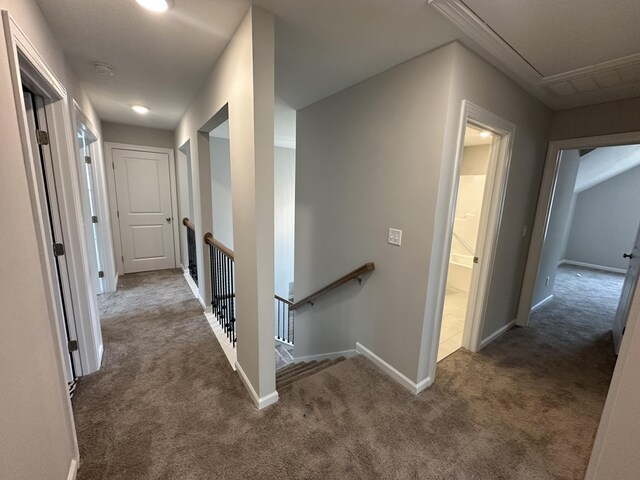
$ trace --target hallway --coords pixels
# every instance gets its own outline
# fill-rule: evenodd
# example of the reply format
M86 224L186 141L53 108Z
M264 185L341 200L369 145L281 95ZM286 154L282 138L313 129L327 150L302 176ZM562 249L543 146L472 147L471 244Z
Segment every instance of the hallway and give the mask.
M591 333L565 337L556 317L542 318L542 308L530 329L513 329L476 356L461 350L439 363L437 384L418 396L411 395L362 357L352 358L280 391L280 403L263 411L256 411L238 376L231 369L180 272L172 270L123 276L118 292L102 296L101 305L106 350L104 366L97 374L81 379L73 403L81 457L78 479L217 478L401 478L503 478L516 479L583 478L613 366L610 339L601 324Z

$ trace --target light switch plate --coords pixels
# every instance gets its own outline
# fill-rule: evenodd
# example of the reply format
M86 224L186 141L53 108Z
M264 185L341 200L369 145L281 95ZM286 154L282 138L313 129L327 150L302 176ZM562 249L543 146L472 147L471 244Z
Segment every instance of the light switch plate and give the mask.
M392 245L401 246L402 236L402 230L397 229L389 228L388 241L388 243Z

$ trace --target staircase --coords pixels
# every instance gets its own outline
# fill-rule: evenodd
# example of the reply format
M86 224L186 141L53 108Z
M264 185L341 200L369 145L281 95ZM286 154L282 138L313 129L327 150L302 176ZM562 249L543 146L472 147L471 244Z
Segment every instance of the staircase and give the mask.
M299 362L288 365L276 372L276 389L280 390L291 385L295 382L319 372L345 360L345 357L341 356L332 360L326 359L319 361Z

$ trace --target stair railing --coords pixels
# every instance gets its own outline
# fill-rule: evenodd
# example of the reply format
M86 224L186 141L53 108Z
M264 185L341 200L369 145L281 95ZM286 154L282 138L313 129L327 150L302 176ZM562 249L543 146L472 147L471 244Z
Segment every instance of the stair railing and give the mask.
M364 275L371 271L375 270L375 265L373 262L369 262L339 278L339 279L333 282L300 300L290 304L290 310L295 310L306 304L313 305L318 298L339 287L349 282L354 280L361 283Z
M235 346L237 338L236 333L235 302L235 287L234 254L231 250L216 240L211 233L206 233L204 237L204 241L209 247L210 257L212 310L229 341Z
M187 241L188 263L188 268L189 274L197 286L198 284L197 255L196 252L195 226L189 219L185 217L182 222L185 227L186 225Z
M294 344L294 313L291 308L292 302L277 295L275 295L276 323L276 339L287 344L292 345Z

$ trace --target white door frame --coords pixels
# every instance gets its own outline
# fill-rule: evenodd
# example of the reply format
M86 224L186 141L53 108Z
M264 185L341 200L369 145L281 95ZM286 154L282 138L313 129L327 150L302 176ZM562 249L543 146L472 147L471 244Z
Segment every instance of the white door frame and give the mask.
M108 192L105 171L105 164L101 144L101 140L95 127L82 111L78 103L74 99L73 104L74 125L82 129L96 139L90 146L92 162L93 184L95 191L95 199L98 218L98 229L100 240L98 246L104 273L102 293L116 291L116 268L114 259L111 230L111 221L109 213ZM81 170L84 160L79 154L80 146L76 137L77 159L80 177L79 181L85 190L87 189ZM88 242L92 240L87 237Z
M180 259L180 246L179 227L182 221L178 217L176 175L176 169L173 149L109 142L105 142L105 155L107 171L107 180L109 195L110 216L111 218L113 242L117 275L124 275L124 270L123 253L122 248L119 219L117 213L118 209L114 168L113 169L114 162L113 151L118 149L144 152L163 153L168 155L169 159L170 189L172 207L172 224L174 248L174 268L178 268L181 264ZM108 166L112 167L110 170Z
M76 158L74 136L70 118L71 110L66 89L25 34L6 10L2 10L2 18L8 46L9 65L16 107L19 114L19 126L35 225L40 249L40 257L49 308L49 316L53 324L52 331L61 355L67 355L60 344L59 321L55 306L54 289L47 258L51 247L47 240L43 223L49 220L43 215L46 210L46 201L38 193L35 157L31 147L26 114L22 96L22 84L26 85L35 93L45 98L52 159L56 174L60 215L70 276L70 284L78 341L80 364L77 375L87 375L100 369L103 346L96 296L91 283L86 281L90 273L83 228L79 225L80 215L80 194L76 164L68 159ZM60 356L61 368L65 362Z
M464 149L464 138L467 124L475 125L498 136L491 149L492 158L487 176L481 224L476 249L476 253L480 260L473 273L463 339L463 347L473 352L477 352L484 346L481 339L485 318L485 314L498 237L500 230L510 164L515 125L491 112L464 99L458 127L458 136L454 160L455 164L448 179L450 192L443 248L439 251L433 261L439 263L438 289L436 321L430 357L429 378L434 379L435 375L446 288L458 187Z
M531 238L516 320L516 324L525 327L529 324L536 279L538 275L541 255L546 237L555 187L559 170L562 150L567 150L604 147L640 143L640 131L618 134L614 134L559 140L549 142L543 175Z

